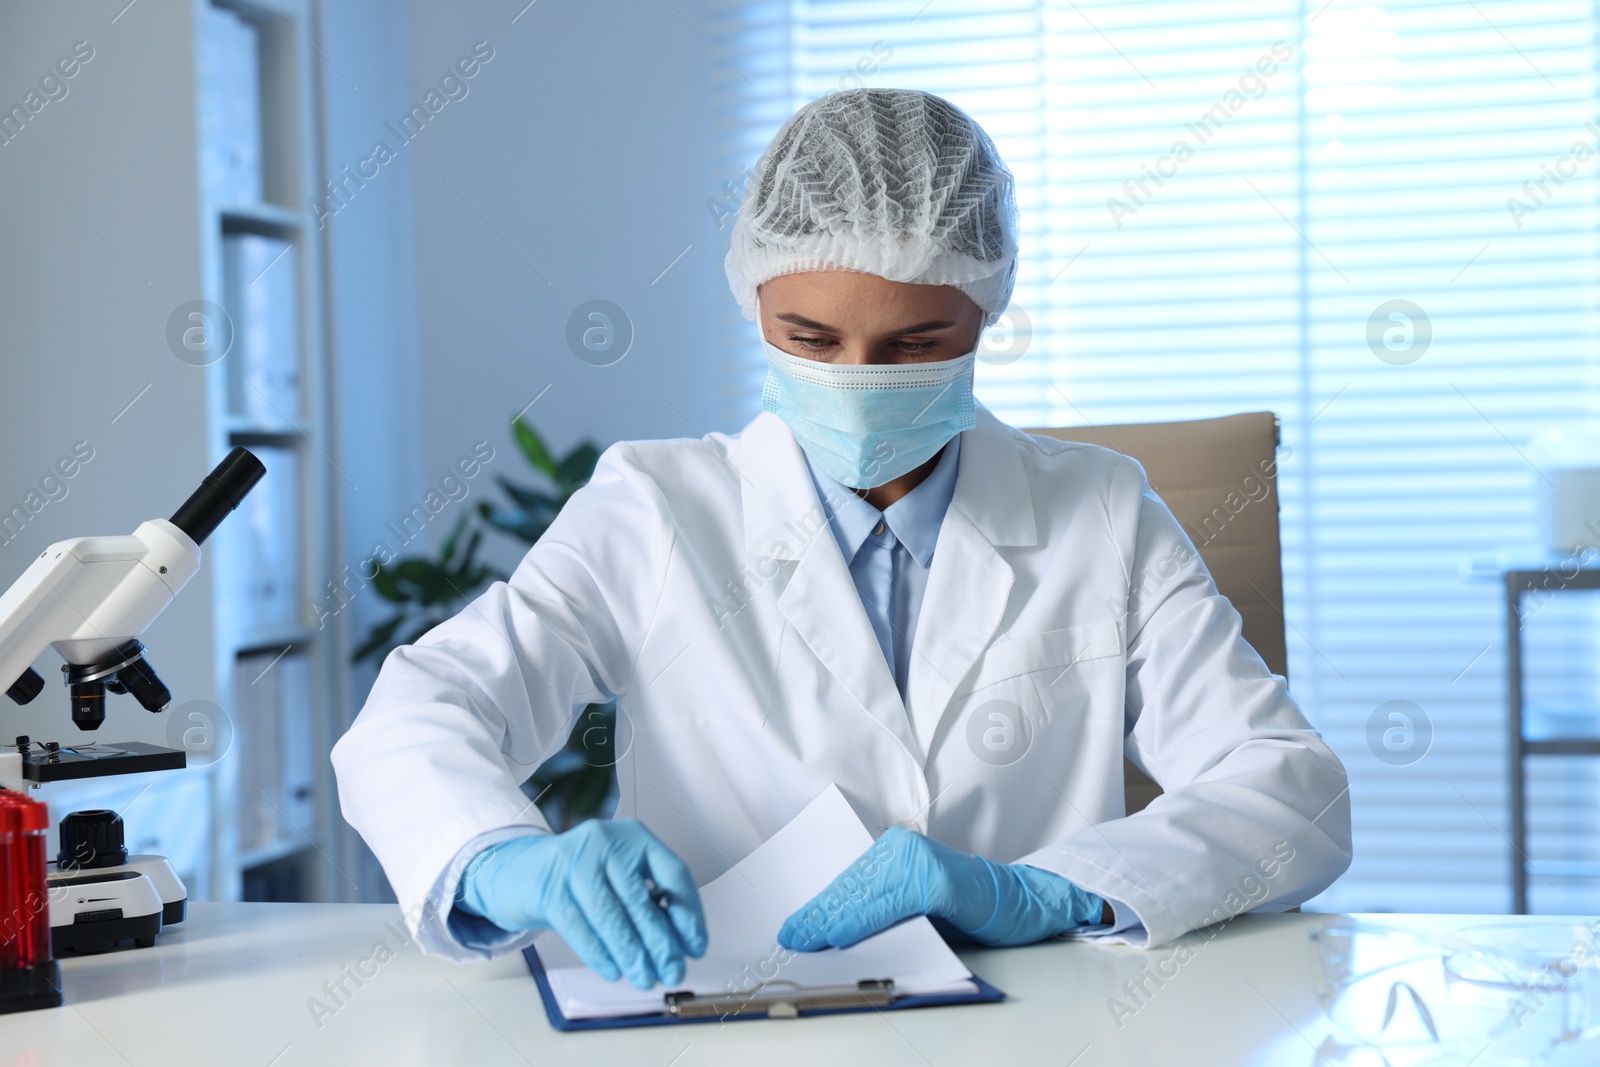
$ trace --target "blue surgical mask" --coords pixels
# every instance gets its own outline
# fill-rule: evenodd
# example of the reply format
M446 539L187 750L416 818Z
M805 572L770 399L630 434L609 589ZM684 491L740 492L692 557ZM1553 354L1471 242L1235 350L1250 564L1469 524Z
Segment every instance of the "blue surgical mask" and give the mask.
M949 360L907 364L832 364L794 356L763 340L769 365L762 396L762 408L779 416L791 430L810 459L823 471L847 487L865 489L880 486L913 470L937 454L957 433L976 426L973 386L976 350Z

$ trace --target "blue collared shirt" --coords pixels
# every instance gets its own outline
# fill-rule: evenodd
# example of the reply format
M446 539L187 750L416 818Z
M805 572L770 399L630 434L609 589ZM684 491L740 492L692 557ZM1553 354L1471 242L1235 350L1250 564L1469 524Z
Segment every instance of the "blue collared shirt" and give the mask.
M904 701L916 627L940 527L953 495L959 467L960 434L947 443L929 476L882 512L820 469L807 457L807 464L830 525L864 605L897 686Z

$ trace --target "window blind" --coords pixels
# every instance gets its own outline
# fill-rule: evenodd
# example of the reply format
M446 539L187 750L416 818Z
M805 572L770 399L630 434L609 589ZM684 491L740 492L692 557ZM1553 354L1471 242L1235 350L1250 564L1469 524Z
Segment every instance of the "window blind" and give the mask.
M723 203L707 202L725 233L749 167L785 117L817 95L859 85L922 88L952 100L986 127L1018 179L1022 256L1011 322L991 329L978 375L979 399L1013 425L1143 422L1272 409L1283 421L1279 482L1292 694L1350 769L1356 850L1351 871L1313 905L1338 910L1502 911L1509 905L1503 621L1499 584L1462 578L1464 559L1535 546L1535 479L1525 441L1543 428L1593 417L1600 395L1596 350L1600 215L1596 202L1596 14L1589 3L1534 0L1390 3L1156 0L774 0L712 4ZM1531 765L1534 910L1594 911L1600 788L1590 762L1552 759ZM1561 692L1595 699L1593 609L1582 607L1552 639L1537 676ZM728 423L753 415L763 368L753 326L732 311L723 338ZM1409 701L1432 732L1423 756L1381 759L1368 726L1387 701Z

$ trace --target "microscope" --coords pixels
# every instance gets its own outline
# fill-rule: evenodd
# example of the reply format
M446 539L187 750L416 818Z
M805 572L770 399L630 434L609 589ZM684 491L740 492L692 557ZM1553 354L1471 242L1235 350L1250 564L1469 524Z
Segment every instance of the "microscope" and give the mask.
M150 666L139 638L199 569L201 545L265 474L263 463L245 448L235 446L170 518L145 521L130 535L78 537L51 544L0 598L0 684L15 703L27 704L43 692L45 681L30 665L51 645L63 659L62 679L69 691L71 719L79 730L93 735L106 720L106 693L131 696L147 711L160 714L171 702L171 692ZM60 823L60 849L47 874L51 936L55 952L103 952L130 940L136 947L150 947L163 926L184 920L187 890L164 856L127 854L120 816L107 808L71 812ZM0 749L0 787L21 792L53 782L185 767L186 752L139 742L36 742L22 734L11 748Z

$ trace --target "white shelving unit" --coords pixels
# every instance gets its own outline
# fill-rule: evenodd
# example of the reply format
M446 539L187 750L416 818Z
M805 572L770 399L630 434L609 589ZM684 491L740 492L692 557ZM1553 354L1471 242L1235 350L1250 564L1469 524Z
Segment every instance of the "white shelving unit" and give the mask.
M136 4L90 20L76 5L22 5L8 11L0 41L0 67L41 70L78 48L70 99L52 102L1 148L0 192L8 205L0 271L0 508L9 508L78 443L90 458L46 507L12 523L0 545L0 586L8 585L43 547L70 536L126 534L146 519L168 516L233 445L285 449L294 459L295 610L271 625L248 629L230 623L232 571L219 567L226 537L244 516L233 514L204 546L201 570L144 635L152 665L174 693L173 708L151 716L125 695L110 699L104 729L85 735L71 724L54 650L32 664L51 684L25 707L0 698L5 742L23 732L38 741L176 744L189 706L232 710L240 660L254 653L303 655L309 690L292 720L315 769L308 798L279 798L305 828L244 846L239 805L244 738L215 764L191 757L188 769L50 783L38 792L55 822L72 810L107 806L123 813L129 849L167 854L197 900L237 900L268 871L298 873L297 896L331 900L353 896L351 884L321 853L350 870L326 753L348 707L346 617L319 629L313 603L322 601L339 537L335 499L342 496L332 440L322 232L304 205L321 185L320 59L316 0L191 0L175 4ZM242 418L228 408L229 357L207 366L174 340L173 327L196 300L225 305L223 238L230 233L254 233L293 245L295 334L303 406L294 419ZM215 124L201 125L207 17L220 8L256 29L254 84L260 95L260 196L211 196L198 180Z
M347 650L341 626L318 628L313 610L333 570L335 540L330 427L322 238L304 204L320 186L316 56L311 3L306 0L195 0L197 155L207 159L207 124L200 120L214 86L204 78L207 7L234 14L254 31L258 44L261 199L250 203L222 194L201 175L201 274L204 299L237 315L230 305L224 239L248 233L285 242L295 253L265 270L294 270L294 353L273 352L297 360L300 411L242 412L235 405L243 343L236 320L233 352L207 368L208 446L212 463L240 444L261 456L269 471L251 496L265 492L274 474L272 456L293 458L276 473L295 481L286 499L295 514L272 516L291 524L296 574L275 576L292 583L290 612L262 626L241 621L235 580L251 569L239 512L218 530L219 558L230 557L235 573L218 573L214 582L217 694L234 727L231 750L212 766L212 896L217 899L337 899L344 880L326 858L338 816L328 760ZM284 680L286 660L304 657L306 685L297 691L286 688L281 722L243 712L260 687ZM285 782L285 737L300 737L309 751L310 775ZM278 769L276 780L256 781L252 768ZM268 493L269 507L284 502Z

